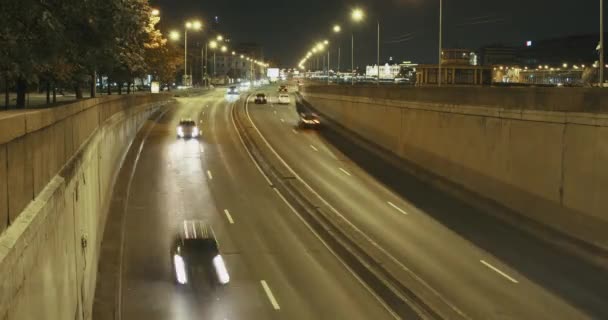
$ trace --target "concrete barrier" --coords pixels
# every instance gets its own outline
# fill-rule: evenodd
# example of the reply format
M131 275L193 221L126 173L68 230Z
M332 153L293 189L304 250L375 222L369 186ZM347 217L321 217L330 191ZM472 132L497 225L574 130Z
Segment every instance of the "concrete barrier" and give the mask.
M97 261L106 218L108 201L111 196L111 187L120 162L136 133L148 117L172 98L165 95L136 95L85 100L57 108L22 112L0 113L0 233L0 318L6 320L21 319L90 319L97 271Z
M562 233L598 247L608 250L608 199L605 195L608 183L608 115L594 111L608 112L608 94L594 89L550 88L463 88L364 88L337 86L306 87L303 97L327 117L359 136L410 163L451 183Z

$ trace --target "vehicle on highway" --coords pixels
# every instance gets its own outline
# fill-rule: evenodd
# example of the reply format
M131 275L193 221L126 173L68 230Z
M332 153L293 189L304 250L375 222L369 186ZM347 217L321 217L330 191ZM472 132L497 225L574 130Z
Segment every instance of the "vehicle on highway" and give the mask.
M300 117L299 126L302 128L318 128L322 125L321 124L320 120L317 114L313 113L300 113Z
M278 91L280 93L282 92L287 93L288 91L288 89L286 85L280 85Z
M239 93L239 89L235 86L230 86L227 90L227 94L232 95L238 95Z
M174 272L174 277L176 282L181 285L195 284L201 281L208 281L223 284L229 283L230 277L222 257L220 253L218 244L211 226L200 220L185 220L180 227L178 232L174 240L171 250L171 256Z
M199 137L200 133L200 130L197 125L196 122L191 119L181 119L176 129L178 139L179 138L195 138Z
M243 82L241 83L240 84L240 90L243 91L247 91L249 90L251 86L250 87L250 82Z
M255 100L254 100L256 104L265 104L267 103L267 99L265 94L263 93L260 93L256 94Z
M291 100L289 94L279 94L278 99L278 103L281 104L290 104Z

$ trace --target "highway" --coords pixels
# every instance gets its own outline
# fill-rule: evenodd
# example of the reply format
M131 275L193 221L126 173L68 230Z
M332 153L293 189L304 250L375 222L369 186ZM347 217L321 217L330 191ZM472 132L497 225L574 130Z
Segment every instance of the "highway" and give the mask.
M476 319L607 319L608 275L605 271L588 264L562 251L434 190L380 162L328 130L301 130L297 128L299 118L292 98L292 105L279 105L272 103L265 105L249 104L247 109L253 122L261 134L292 169L304 181L342 215L364 232L367 236L413 272L467 318ZM276 88L270 88L265 91L274 103L277 95Z
M332 253L307 227L298 216L276 193L260 173L243 147L232 121L230 112L234 102L226 99L223 88L204 95L195 97L181 97L153 127L141 150L128 195L114 193L114 197L128 199L124 229L124 249L121 279L121 319L174 319L395 319L393 315ZM211 224L215 232L231 278L230 284L223 286L197 282L193 288L179 287L173 282L173 271L169 255L172 238L184 219L202 219ZM176 139L175 128L182 117L202 122L202 136L199 140ZM118 186L117 190L123 190L125 186Z

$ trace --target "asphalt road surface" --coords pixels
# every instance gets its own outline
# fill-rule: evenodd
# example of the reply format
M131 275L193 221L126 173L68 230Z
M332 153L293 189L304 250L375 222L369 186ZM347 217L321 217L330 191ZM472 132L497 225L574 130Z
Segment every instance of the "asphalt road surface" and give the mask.
M427 283L456 308L472 319L608 319L608 275L603 271L475 210L420 183L411 177L405 176L328 131L300 130L293 95L291 105L277 105L276 87L264 90L272 102L266 105L249 104L248 109L252 120L269 143L297 174L339 212L388 252Z
M283 201L260 174L243 147L232 121L230 112L233 102L227 100L222 89L203 96L182 98L158 121L145 141L133 176L126 214L122 284L122 319L176 319L394 319L392 315L383 305L324 245ZM186 219L202 219L211 224L215 232L231 278L230 284L223 286L202 282L192 287L180 287L173 282L173 271L169 255L171 242L178 227ZM202 122L202 138L186 140L176 138L176 125L182 117Z

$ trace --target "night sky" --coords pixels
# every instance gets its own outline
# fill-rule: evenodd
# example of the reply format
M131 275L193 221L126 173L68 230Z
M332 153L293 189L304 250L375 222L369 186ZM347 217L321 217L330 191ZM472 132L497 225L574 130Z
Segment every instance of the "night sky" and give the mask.
M382 41L381 57L384 62L391 56L398 61L410 60L417 63L437 63L438 0L363 0L358 2L339 0L262 0L258 1L242 0L217 0L213 1L193 0L151 0L152 5L161 9L161 29L179 28L184 20L190 17L200 17L206 22L214 16L219 16L223 30L236 42L256 42L262 44L266 56L280 62L282 67L294 67L313 43L326 38L341 45L343 54L343 66L350 63L350 32L355 32L355 60L359 65L375 63L376 51L376 19L380 20L382 27L381 37ZM444 47L477 48L483 45L494 44L519 45L525 41L585 33L599 33L599 1L593 0L502 0L444 0ZM356 26L349 21L350 9L361 6L366 12L366 21ZM343 30L341 36L335 37L330 31L334 23L341 23Z

